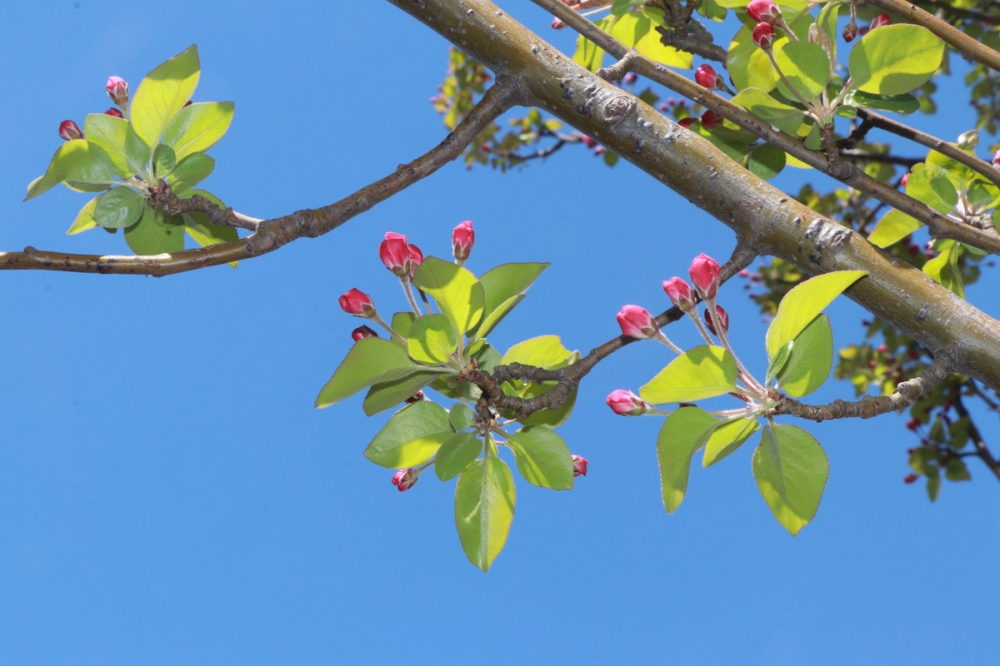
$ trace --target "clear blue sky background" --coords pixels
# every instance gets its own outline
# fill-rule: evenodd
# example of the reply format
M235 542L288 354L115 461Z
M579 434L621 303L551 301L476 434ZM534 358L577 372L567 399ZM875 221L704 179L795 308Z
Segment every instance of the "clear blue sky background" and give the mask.
M560 432L592 465L573 493L546 492L519 481L517 515L505 550L487 575L468 564L458 544L452 518L454 485L427 476L409 493L397 493L387 471L364 460L362 450L387 417L364 418L359 397L319 412L312 407L316 394L349 348L355 320L340 312L336 297L353 286L369 292L383 308L404 309L402 293L377 259L377 244L387 229L407 234L428 253L448 257L451 227L474 219L478 240L469 266L478 273L505 261L552 261L552 266L492 338L501 350L523 338L554 333L584 352L617 333L614 315L625 302L665 309L660 281L685 271L699 251L724 260L735 243L729 230L629 165L610 170L584 150L568 149L545 163L506 175L454 164L324 238L300 241L254 261L161 279L26 272L2 273L0 351L0 661L4 664L231 664L484 663L871 664L996 663L997 601L1000 596L1000 486L973 462L974 483L947 484L931 506L921 486L905 486L906 448L916 443L899 416L809 426L828 451L832 473L816 520L793 539L773 519L750 476L750 445L713 469L694 468L688 498L669 518L662 509L654 446L660 419L622 419L603 404L611 389L640 386L669 360L668 350L652 343L630 346L586 379L574 417ZM386 2L43 2L0 5L0 67L8 101L0 110L4 159L0 164L0 249L38 248L124 254L124 240L96 230L71 238L63 234L86 197L61 188L23 204L24 189L58 147L57 123L108 108L103 81L114 73L135 84L156 64L197 42L204 70L197 100L235 100L233 129L212 152L219 164L206 186L240 211L263 218L335 201L434 146L445 134L427 101L446 70L446 42ZM745 361L762 372L764 325L735 281L721 291ZM958 89L938 95L945 113L919 123L952 139L974 121ZM846 301L831 309L839 342L860 336L863 310ZM566 49L573 36L548 30L549 17L522 1L506 9ZM971 293L982 308L997 313L996 279L991 273ZM831 381L816 400L852 396L849 385ZM682 344L694 344L693 328L675 325L669 333ZM803 175L791 173L777 185L797 189ZM997 444L995 423L982 417L987 440Z

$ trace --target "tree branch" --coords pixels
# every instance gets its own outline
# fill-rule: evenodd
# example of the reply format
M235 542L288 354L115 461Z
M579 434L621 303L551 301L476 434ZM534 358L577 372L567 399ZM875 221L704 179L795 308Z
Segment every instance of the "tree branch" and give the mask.
M968 430L970 438L973 442L976 454L996 476L1000 481L1000 462L992 454L986 445L980 432L972 420L962 400L960 387L953 395L953 399L956 410L960 417L968 418L969 428Z
M244 239L176 253L148 256L86 255L37 250L29 246L22 252L0 252L0 270L45 270L105 274L129 274L163 276L252 258L275 250L287 243L302 237L317 237L329 232L436 171L462 153L466 146L475 140L481 130L520 101L521 87L518 79L498 77L496 84L486 92L481 100L463 121L435 148L410 163L398 167L392 174L361 189L336 203L318 209L302 210L279 218L255 222L256 232ZM245 218L229 210L222 211L206 200L218 220L241 221ZM167 202L168 208L199 210L203 205L192 200L173 200Z
M692 19L686 25L687 29L683 32L661 26L656 26L656 30L660 35L660 40L662 44L676 49L694 54L706 59L712 60L725 64L728 54L726 50L713 43L713 37L699 21Z

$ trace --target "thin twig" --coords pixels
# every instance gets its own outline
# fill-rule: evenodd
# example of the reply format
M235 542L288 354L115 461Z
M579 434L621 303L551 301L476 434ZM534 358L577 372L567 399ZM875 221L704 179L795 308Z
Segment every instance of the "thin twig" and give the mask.
M889 154L883 154L860 150L852 149L842 149L839 156L871 162L879 162L903 166L910 168L919 163L923 162L924 158L906 157L896 156Z
M969 425L968 430L969 436L975 447L975 453L995 475L1000 481L1000 462L993 455L988 448L979 430L972 420L962 400L960 387L952 396L955 408L960 417L967 418Z

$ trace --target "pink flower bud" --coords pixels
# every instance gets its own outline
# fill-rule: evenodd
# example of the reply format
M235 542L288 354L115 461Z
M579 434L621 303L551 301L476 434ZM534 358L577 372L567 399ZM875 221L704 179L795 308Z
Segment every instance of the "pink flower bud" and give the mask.
M594 139L587 135L581 135L581 141L589 148L593 148L598 144Z
M908 171L902 178L900 184L904 189L907 185L910 174Z
M720 83L720 78L712 66L706 63L699 66L695 73L695 80L701 86L710 90L721 88Z
M638 396L626 390L619 389L614 391L606 397L606 401L608 405L616 414L624 416L635 416L644 414L652 407Z
M574 470L574 478L581 475L586 476L587 472L588 461L580 455L573 455L572 458Z
M356 342L366 338L379 337L376 331L375 331L366 325L362 325L352 331L352 338Z
M392 232L387 232L379 248L379 256L386 267L395 275L401 277L408 276L411 269L411 253L406 236Z
M773 44L774 38L774 31L770 24L761 22L753 29L752 36L753 42L759 47L764 50L770 50Z
M551 28L557 30L565 28L565 24L562 20L557 17L553 17L552 23L551 24Z
M105 111L103 115L107 115L118 118L123 118L123 114L118 108L112 107Z
M702 125L705 129L711 131L723 125L723 118L712 110L707 110L700 119Z
M715 298L718 287L720 268L718 262L703 253L694 259L689 270L689 274L693 283L700 295L705 300L711 300Z
M632 72L630 72L625 75L624 80L625 83L630 85L635 83L638 79L638 75Z
M716 305L715 308L717 318L718 318L724 334L729 332L729 320L728 313L720 306ZM718 336L718 334L709 313L707 307L704 313L704 320L709 331L714 335Z
M472 221L468 220L462 222L454 228L452 237L453 245L453 251L455 259L459 261L466 261L470 255L474 243L475 237Z
M624 335L638 339L643 339L656 336L659 332L659 327L654 317L645 309L636 305L625 305L617 315L617 320Z
M107 80L106 87L107 93L114 103L119 106L125 106L129 100L128 91L128 85L126 81L120 77L112 76Z
M410 243L407 247L410 257L410 268L409 277L412 278L413 274L423 261L423 255L421 250L416 246Z
M772 0L753 0L746 6L746 11L751 18L759 23L764 23L773 25L779 21L782 16L779 9Z
M857 36L859 31L856 23L852 22L845 26L842 35L845 41L849 43L854 40Z
M883 13L878 13L872 20L870 26L870 30L875 30L876 28L891 24L891 19L887 14Z
M1000 149L998 149L995 153L992 159L992 163L994 167L1000 168Z
M365 318L371 318L376 312L373 302L370 296L362 292L355 287L339 298L339 304L346 313Z
M603 146L599 145L597 145L594 149L594 154L595 156L599 156L603 154L604 150L605 150Z
M59 136L67 141L83 138L83 133L75 122L71 120L66 120L59 124Z
M695 305L692 291L690 286L686 281L679 277L673 277L663 283L663 288L673 304L679 307L686 312L690 311Z
M404 492L413 486L417 481L420 474L411 468L398 470L392 477L392 483L397 486L397 487L400 492Z

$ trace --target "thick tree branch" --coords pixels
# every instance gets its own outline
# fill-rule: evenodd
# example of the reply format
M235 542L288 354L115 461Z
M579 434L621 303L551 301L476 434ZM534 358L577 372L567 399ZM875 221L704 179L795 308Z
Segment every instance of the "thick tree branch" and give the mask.
M243 240L175 253L151 256L83 255L39 250L27 246L23 252L0 252L0 270L46 270L106 274L130 274L163 276L248 259L273 251L300 237L317 237L329 232L429 175L460 155L486 125L520 102L520 85L517 79L498 77L496 84L488 90L473 110L438 146L410 163L398 167L392 174L363 188L334 204L317 209L298 211L286 216L256 223L257 231ZM231 211L222 211L206 201L213 208L220 223L226 223ZM170 199L167 208L201 205Z

